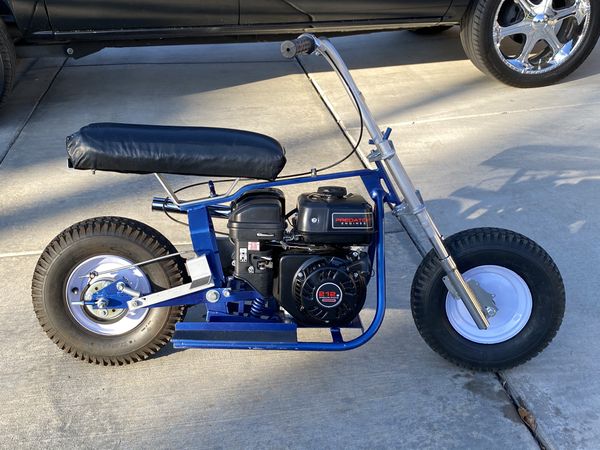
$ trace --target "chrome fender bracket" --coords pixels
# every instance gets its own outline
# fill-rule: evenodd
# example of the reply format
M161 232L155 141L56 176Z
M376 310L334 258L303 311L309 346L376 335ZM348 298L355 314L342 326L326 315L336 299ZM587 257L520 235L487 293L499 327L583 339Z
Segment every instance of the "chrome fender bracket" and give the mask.
M207 282L199 283L194 286L194 282L186 284L162 291L145 296L133 298L127 302L128 307L131 312L141 308L151 307L169 300L172 300L181 297L213 287L212 276Z
M213 277L205 254L200 256L186 261L186 266L190 277L192 281L186 284L162 291L130 299L127 304L130 311L134 311L141 308L151 307L164 302L182 297L214 287Z

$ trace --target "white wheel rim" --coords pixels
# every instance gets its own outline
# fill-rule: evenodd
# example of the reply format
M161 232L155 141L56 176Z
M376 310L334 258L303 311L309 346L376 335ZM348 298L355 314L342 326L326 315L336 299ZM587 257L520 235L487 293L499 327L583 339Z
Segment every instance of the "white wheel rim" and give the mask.
M86 289L90 280L88 275L92 272L100 273L128 266L134 263L126 258L112 255L99 255L90 258L79 264L71 273L68 278L66 288L66 297L68 309L75 321L84 328L96 334L107 336L116 336L124 334L132 330L142 322L148 313L148 309L144 308L133 311L123 310L113 310L118 320L103 320L99 317L95 317L89 306L83 306L72 303L82 301L91 295L86 294ZM151 293L151 285L146 275L137 267L132 268L124 269L117 272L101 275L93 279L94 283L98 283L98 286L103 287L115 281L119 278L125 278L129 287L143 294Z
M484 344L495 344L507 341L518 334L525 326L530 319L533 303L530 289L522 278L516 273L504 267L492 265L474 267L463 274L465 281L476 280L484 290L493 295L498 310L495 316L489 318L490 325L487 330L480 330L475 324L462 301L453 297L449 292L446 297L446 314L451 325L461 336L473 342Z

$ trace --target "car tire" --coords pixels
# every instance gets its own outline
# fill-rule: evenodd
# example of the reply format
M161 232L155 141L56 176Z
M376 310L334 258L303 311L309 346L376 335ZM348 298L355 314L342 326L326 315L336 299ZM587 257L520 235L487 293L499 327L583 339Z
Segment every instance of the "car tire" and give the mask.
M541 0L473 0L462 20L460 35L462 44L466 54L478 69L508 85L523 88L538 87L553 84L570 74L583 63L595 46L600 30L600 3L594 0L563 0L558 7L556 1L548 6Z
M11 91L14 83L16 62L16 54L14 44L3 21L0 20L0 104L4 103Z

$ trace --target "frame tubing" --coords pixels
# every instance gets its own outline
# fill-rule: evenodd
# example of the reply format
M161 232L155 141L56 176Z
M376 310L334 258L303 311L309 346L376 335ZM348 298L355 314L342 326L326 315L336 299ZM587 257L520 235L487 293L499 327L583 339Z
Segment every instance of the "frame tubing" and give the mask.
M277 342L225 341L174 339L173 344L175 348L202 348L235 349L278 350L321 351L343 351L356 348L366 343L377 333L384 319L386 303L385 257L384 230L384 205L386 194L381 187L371 194L375 202L375 214L377 226L376 241L377 283L377 303L375 317L366 331L355 339L345 342L341 340L341 333L335 328L332 333L334 342Z
M299 177L252 183L242 186L235 192L229 195L226 195L182 202L177 205L181 211L187 211L200 206L215 206L230 202L235 200L245 193L251 190L265 188L275 187L314 182L348 178L368 176L370 175L380 177L378 170L365 169L312 176Z

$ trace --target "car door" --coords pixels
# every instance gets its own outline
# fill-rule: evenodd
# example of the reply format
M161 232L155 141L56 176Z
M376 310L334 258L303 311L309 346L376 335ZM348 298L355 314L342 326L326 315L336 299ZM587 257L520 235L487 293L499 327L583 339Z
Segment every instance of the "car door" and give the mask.
M240 23L245 24L256 24L302 22L326 22L348 20L422 19L429 18L440 19L450 6L451 0L310 0L240 0Z
M239 18L239 0L46 0L46 4L53 31L93 30L116 30L156 28L237 25Z

